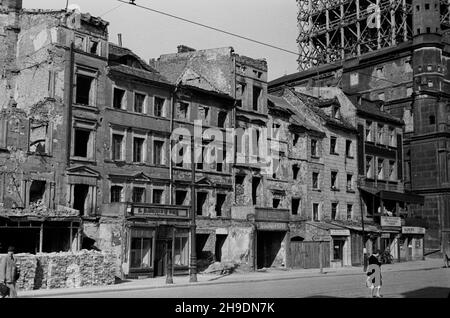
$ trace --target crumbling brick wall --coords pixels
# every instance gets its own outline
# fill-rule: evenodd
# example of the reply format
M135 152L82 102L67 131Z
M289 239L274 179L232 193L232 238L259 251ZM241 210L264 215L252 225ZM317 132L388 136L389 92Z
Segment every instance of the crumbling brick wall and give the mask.
M20 277L17 284L19 290L47 289L62 288L74 288L89 286L97 286L110 285L115 282L115 254L102 252L82 250L76 253L40 253L36 255L28 254L17 254L15 259L20 270Z

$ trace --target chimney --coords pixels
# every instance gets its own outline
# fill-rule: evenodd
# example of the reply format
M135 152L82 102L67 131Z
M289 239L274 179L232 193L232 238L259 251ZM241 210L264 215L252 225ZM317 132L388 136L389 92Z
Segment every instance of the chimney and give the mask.
M118 35L118 44L121 48L122 46L122 35L120 32Z
M192 48L185 45L181 45L177 46L177 49L178 53L184 53L191 52L195 52L196 50Z

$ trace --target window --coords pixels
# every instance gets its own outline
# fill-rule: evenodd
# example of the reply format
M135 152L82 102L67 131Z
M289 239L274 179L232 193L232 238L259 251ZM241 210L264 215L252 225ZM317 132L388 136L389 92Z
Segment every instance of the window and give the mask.
M319 221L319 204L317 203L313 203L313 220L315 221Z
M384 129L383 125L378 125L378 130L377 141L379 144L383 144L384 142L383 138L384 134Z
M176 158L173 158L176 160L176 164L174 164L178 167L183 167L184 163L184 160L185 150L187 147L187 145L183 144L180 141L177 146L178 152L176 155Z
M435 116L434 115L430 115L429 118L429 124L431 125L435 125Z
M347 174L347 191L353 191L353 175L351 174Z
M31 153L44 154L48 154L50 149L50 142L51 142L49 134L49 124L40 122L30 121L30 127L29 146L29 150Z
M392 160L390 160L389 163L389 180L393 181L397 180L396 167L396 162Z
M216 167L216 171L218 172L222 172L223 170L223 164L225 163L226 159L226 154L227 156L226 149L226 145L224 144L222 149L216 149L223 154L222 155L221 159L220 157L217 158Z
M351 73L350 76L350 85L353 86L358 85L359 83L359 73L354 72L356 73Z
M206 211L206 203L208 195L208 193L204 192L198 192L197 194L196 207L196 211L197 215L203 215L203 212Z
M384 159L378 159L377 164L378 162L377 169L377 178L380 179L384 179Z
M258 111L259 109L260 100L261 96L262 89L260 87L254 86L253 87L253 100L252 104L253 108L254 111Z
M433 81L432 80L428 80L427 82L427 86L429 87L433 87Z
M417 28L417 34L420 34L421 33L421 29L419 28Z
M123 160L123 147L122 142L123 144L124 137L123 135L115 134L113 134L112 137L112 160Z
M215 208L216 216L222 216L223 212L223 206L226 199L226 194L217 194L216 197L216 203Z
M118 109L126 109L126 91L122 89L118 88L114 88L113 97L113 108Z
M366 121L365 131L366 141L368 141L373 142L372 123L371 121Z
M145 139L143 138L134 137L133 140L133 162L135 162L139 163L144 161L144 145Z
M317 140L313 139L311 141L311 156L314 157L318 157Z
M201 152L201 156L199 159L198 157L197 166L196 168L199 170L203 170L204 169L204 165L205 155L206 145L202 145Z
M378 100L385 101L385 93L379 93L378 96Z
M167 101L163 98L157 97L155 95L154 100L154 116L160 117L164 117L165 115L165 101ZM186 109L186 114L182 115L186 117L183 118L187 118L187 106ZM185 104L187 105L189 104Z
M366 177L369 178L373 178L373 157L369 156L366 156Z
M431 28L430 27L426 27L426 33L430 33L431 32Z
M351 220L352 218L353 209L353 205L351 204L347 204L347 220Z
M114 185L115 186L111 186L110 193L110 199L111 203L118 202L122 202L122 192L123 188L122 186Z
M335 137L331 137L330 140L330 154L337 154L336 150L337 138Z
M331 111L331 116L336 119L339 119L340 117L340 110L339 106L338 106L334 105L336 106L332 106Z
M319 173L317 172L313 172L312 175L312 185L313 189L319 189Z
M420 11L420 5L416 5L416 11Z
M280 201L280 198L273 198L272 203L273 208L277 209L279 207L281 199Z
M144 198L145 188L141 187L133 187L132 194L132 202L137 203L141 203L145 202L145 196Z
M46 185L46 181L34 180L31 183L29 193L29 202L32 203L43 203Z
M175 239L174 260L174 265L177 266L188 266L189 262L189 253L188 238L186 237L176 237Z
M293 180L297 180L299 171L300 169L298 164L294 164L292 167L293 175Z
M223 111L219 111L218 116L218 127L221 128L225 128L226 123L227 119L227 112Z
M427 66L427 71L431 72L433 69L432 65L430 64L428 65Z
M246 83L238 83L236 89L236 94L238 101L237 100L237 105L238 107L242 107L242 101L245 97L246 91Z
M96 86L96 72L79 68L78 67L76 71L75 88L76 92L75 93L75 103L81 105L88 105L95 106Z
M176 205L185 205L185 201L187 196L187 191L183 190L177 190L175 194L175 199Z
M332 220L336 220L337 215L338 211L338 203L331 203L331 218Z
M92 151L91 146L90 148L91 142L92 136L91 138L92 131L76 128L74 130L74 151L73 155L77 157L87 158L91 156L90 152Z
M134 99L134 111L140 113L144 113L145 111L145 107L146 95L138 93L135 92Z
M262 179L255 177L253 177L252 180L252 204L255 205L257 204L259 200L258 199L258 193L260 181Z
M346 241L342 240L333 239L333 260L336 261L341 261L343 258L343 247L345 242Z
M397 143L395 129L393 127L389 127L389 145L392 147L397 147Z
M346 140L346 157L349 158L353 158L353 152L352 141L350 140Z
M84 36L79 35L75 35L74 42L74 48L78 50L85 51L86 51L86 46L87 38Z
M383 77L384 75L384 68L382 67L377 67L376 70L376 76L379 77Z
M180 102L179 103L177 109L177 118L180 119L188 119L189 105L188 103Z
M152 203L155 204L163 204L163 196L164 190L160 189L153 189L152 196Z
M198 119L203 121L207 122L209 118L209 107L203 106L199 106L198 109Z
M153 163L156 165L162 165L164 162L163 153L164 141L156 140L153 143Z
M101 48L100 41L99 41L95 39L90 38L89 47L89 53L97 55L101 55Z
M85 184L74 184L73 187L73 200L72 207L80 212L80 215L89 215L89 211L90 213L92 206L88 203L92 203L92 191L90 186Z
M137 269L148 269L152 267L152 238L147 235L142 235L143 233L137 237L132 234L131 242L130 255L130 268ZM136 232L145 232L142 230L133 230Z
M336 171L331 171L331 189L336 190L338 189L338 172Z
M301 199L299 198L292 198L291 211L292 215L298 215L301 208Z

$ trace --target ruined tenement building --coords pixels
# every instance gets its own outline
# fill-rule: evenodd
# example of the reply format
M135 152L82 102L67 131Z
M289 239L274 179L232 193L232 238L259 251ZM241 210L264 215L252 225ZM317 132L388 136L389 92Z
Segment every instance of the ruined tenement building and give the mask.
M346 93L371 101L383 100L383 110L404 121L404 133L401 156L404 163L401 179L405 185L405 191L412 191L425 197L424 204L411 203L408 208L412 213L410 227L428 227L425 236L425 251L445 250L449 248L450 207L449 182L449 109L448 82L450 78L449 69L449 7L447 1L427 0L393 1L320 1L299 1L299 72L279 78L269 83L270 92L284 87L327 86L340 86Z

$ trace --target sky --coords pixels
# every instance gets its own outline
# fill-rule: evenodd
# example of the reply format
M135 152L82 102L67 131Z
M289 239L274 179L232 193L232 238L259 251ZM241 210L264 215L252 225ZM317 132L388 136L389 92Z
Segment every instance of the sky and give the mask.
M265 58L268 63L270 81L284 75L293 73L297 71L296 55L264 46L207 29L126 4L106 14L105 13L121 4L116 0L69 0L69 4L78 4L83 12L88 12L94 16L101 16L110 23L109 28L110 41L117 44L117 34L122 32L123 46L132 50L145 60L158 57L163 54L176 52L177 46L182 44L197 49L202 49L232 46L237 54L244 55L254 58ZM298 51L296 43L297 33L297 8L295 0L135 0L137 4L192 20L289 50L294 52ZM66 0L23 0L23 8L60 9L65 8Z

